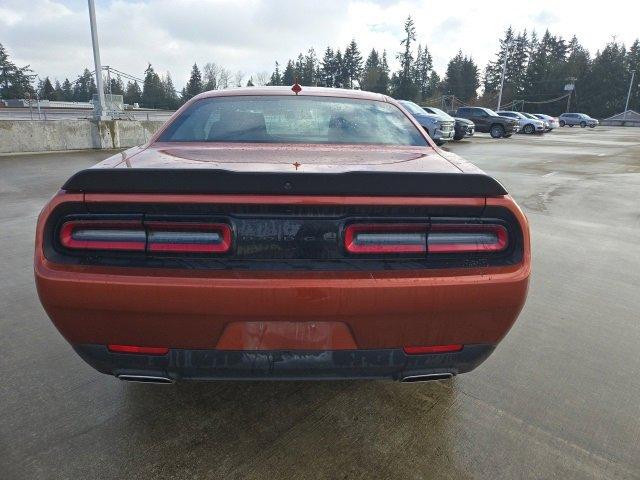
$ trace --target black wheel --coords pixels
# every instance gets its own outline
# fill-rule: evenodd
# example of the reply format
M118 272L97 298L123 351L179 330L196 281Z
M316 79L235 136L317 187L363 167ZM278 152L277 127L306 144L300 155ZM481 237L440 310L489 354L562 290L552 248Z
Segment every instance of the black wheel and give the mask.
M590 128L594 128L597 126L593 124L592 124L588 126L590 126Z
M535 127L531 124L526 124L523 130L525 134L533 134L535 131Z
M505 134L505 130L503 126L498 124L493 124L495 125L492 125L489 132L492 138L500 138L504 136Z
M434 140L434 143L438 146L443 146L446 142L447 141L439 140Z
M582 128L586 128L587 125L585 121L581 121L583 122L580 122L580 127Z
M454 141L459 141L463 139L464 137L464 135L455 135L453 138Z
M567 123L563 120L560 120L559 123L560 127L564 127L566 124Z

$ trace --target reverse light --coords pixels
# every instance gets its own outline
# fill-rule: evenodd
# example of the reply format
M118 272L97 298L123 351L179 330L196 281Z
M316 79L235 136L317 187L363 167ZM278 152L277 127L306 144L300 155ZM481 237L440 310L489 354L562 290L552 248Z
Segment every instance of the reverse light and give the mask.
M231 230L228 224L217 224L182 222L146 222L145 224L148 229L148 251L153 252L203 253L225 253L231 249Z
M354 254L377 254L392 253L396 254L411 253L426 253L427 224L388 224L380 223L378 224L353 224L346 227L344 237L344 245L347 252Z
M114 344L110 344L106 346L110 352L115 353L135 354L148 355L166 355L170 349L167 347L158 347L142 346L126 345Z
M501 225L485 224L432 224L429 233L427 240L428 253L465 253L498 252L506 249L508 242L508 237L506 228Z
M66 221L61 227L59 236L60 242L65 248L74 249L111 250L124 251L144 251L146 246L146 235L142 222L134 220L111 221L91 220Z
M407 346L403 347L404 354L410 355L433 354L442 353L448 353L460 351L464 348L462 344L449 344L447 345L419 346Z

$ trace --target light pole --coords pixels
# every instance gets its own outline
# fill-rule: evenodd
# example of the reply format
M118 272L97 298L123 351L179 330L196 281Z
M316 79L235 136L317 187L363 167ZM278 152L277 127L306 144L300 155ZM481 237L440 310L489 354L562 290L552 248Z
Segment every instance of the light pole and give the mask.
M501 78L500 88L499 92L497 108L498 112L501 108L501 103L503 91L507 62L513 42L509 42L506 46L505 57L503 63Z
M631 72L632 74L628 92L625 109L624 116L624 121L626 121L628 109L629 109L629 103L634 79L636 71L632 70Z
M99 120L107 120L108 118L106 114L106 104L104 92L104 88L102 74L102 70L99 49L97 29L95 14L95 5L94 0L88 0L89 13L94 60L95 65L96 83L98 94L98 98L99 106L97 111L95 111L95 104L94 109L96 116Z

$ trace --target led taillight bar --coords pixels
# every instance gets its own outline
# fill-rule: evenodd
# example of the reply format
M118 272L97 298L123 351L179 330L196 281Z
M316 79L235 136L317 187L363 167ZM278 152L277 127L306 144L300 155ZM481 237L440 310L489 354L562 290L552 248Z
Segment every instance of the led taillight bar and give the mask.
M427 224L390 224L380 223L378 224L353 224L346 227L344 235L344 245L347 252L354 254L376 254L393 253L397 254L408 253L426 253Z
M225 253L231 249L231 230L228 224L213 224L181 222L145 222L148 229L148 250L152 252L209 253Z
M144 251L155 252L196 253L224 253L230 250L232 241L232 233L229 225L216 223L182 222L165 222L155 221L142 223L138 220L71 220L64 223L60 229L59 237L61 245L66 248L76 250Z
M352 224L346 227L344 235L344 245L347 252L353 254L367 254L446 253L470 253L499 252L505 250L508 244L508 233L504 226L496 224L443 224L434 223L430 225L422 223L376 223L372 224Z
M111 221L93 220L66 221L61 227L59 236L62 246L69 249L92 250L144 251L146 247L146 235L142 222L134 220Z
M506 228L500 225L490 224L432 224L427 239L427 248L429 253L467 253L498 252L506 249L508 242L508 237Z

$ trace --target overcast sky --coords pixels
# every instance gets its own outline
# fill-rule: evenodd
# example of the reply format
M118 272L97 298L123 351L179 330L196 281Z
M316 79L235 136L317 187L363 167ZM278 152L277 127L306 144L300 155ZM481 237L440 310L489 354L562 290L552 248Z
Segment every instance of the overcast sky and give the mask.
M418 41L427 44L433 56L436 70L442 75L449 59L460 49L474 58L482 68L498 48L498 39L508 26L543 33L545 28L569 38L575 33L581 42L594 53L614 37L628 45L640 34L640 0L581 1L539 0L535 1L503 2L499 8L490 8L491 2L412 0L311 0L97 0L97 15L102 63L140 77L149 61L160 74L170 70L176 87L181 88L186 82L192 63L214 62L233 71L242 70L248 76L255 72L272 71L275 59L282 63L313 46L320 57L327 44L342 49L353 37L357 40L364 57L371 48L386 49L393 60L403 34L403 24L408 14L414 16ZM83 0L0 0L0 40L18 65L29 64L38 75L73 79L86 67L93 71L87 2Z

